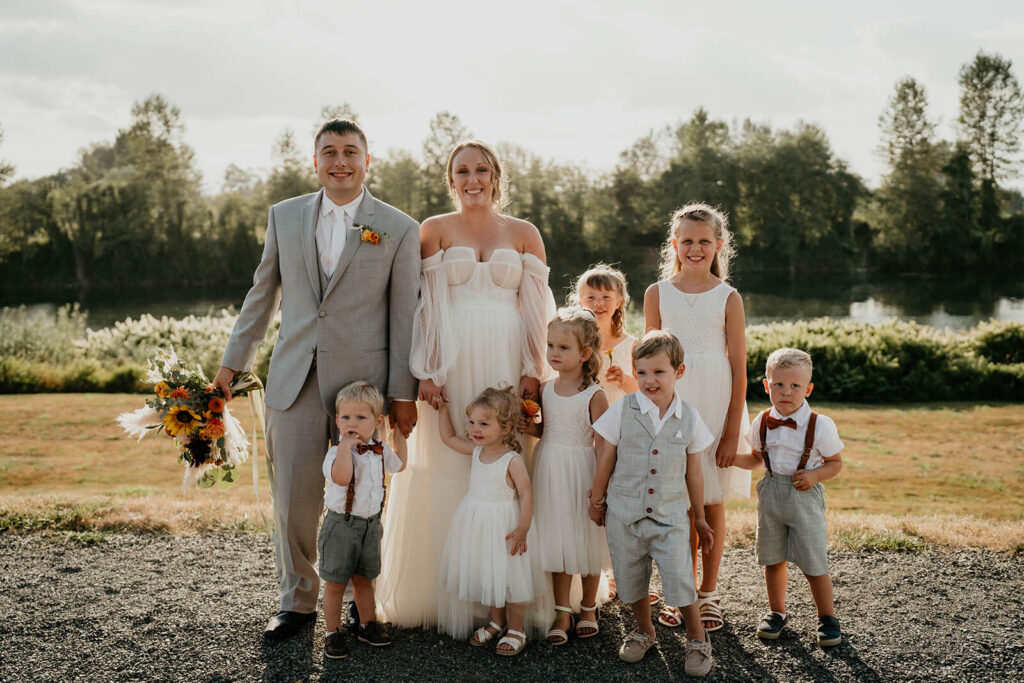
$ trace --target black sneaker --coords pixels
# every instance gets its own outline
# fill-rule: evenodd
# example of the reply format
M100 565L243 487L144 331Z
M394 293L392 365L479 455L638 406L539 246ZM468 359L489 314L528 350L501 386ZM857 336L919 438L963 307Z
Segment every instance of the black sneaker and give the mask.
M818 618L817 637L818 646L826 647L835 646L841 644L842 638L839 620L833 616L824 616Z
M757 634L760 638L768 640L773 640L777 639L788 621L788 615L782 615L776 612L769 612L761 621L757 630Z
M325 652L326 657L333 659L343 659L347 657L348 653L348 649L345 640L343 631L340 630L326 635Z
M357 636L359 641L364 642L376 647L380 647L389 645L393 642L390 636L381 624L375 621L371 621L364 626L360 625L357 629Z

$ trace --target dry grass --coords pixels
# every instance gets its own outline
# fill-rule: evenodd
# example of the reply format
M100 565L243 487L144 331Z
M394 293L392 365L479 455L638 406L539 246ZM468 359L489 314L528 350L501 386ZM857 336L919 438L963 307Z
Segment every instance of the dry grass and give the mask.
M828 485L830 535L834 545L869 550L911 550L928 547L974 547L1024 553L1024 408L1020 405L943 404L890 407L815 405L836 420L846 445L843 472ZM242 468L240 481L230 488L181 492L181 470L168 439L150 437L138 443L125 437L112 420L118 413L141 406L139 395L50 394L0 397L0 530L50 530L70 532L138 531L179 534L213 531L259 531L265 529L253 490L249 463ZM751 543L755 521L752 501L729 504L730 543ZM260 466L260 500L269 516L269 492ZM235 403L236 409L252 431L246 403ZM750 405L752 414L766 406Z

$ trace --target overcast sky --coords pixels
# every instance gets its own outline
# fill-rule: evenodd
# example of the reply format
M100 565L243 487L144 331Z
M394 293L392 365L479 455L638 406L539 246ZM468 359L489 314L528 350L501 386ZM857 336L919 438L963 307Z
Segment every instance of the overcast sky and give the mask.
M863 0L856 2L708 2L624 0L481 2L367 0L362 2L164 0L0 0L0 158L15 163L19 178L43 176L74 163L78 150L92 142L109 141L130 122L130 105L155 91L180 107L208 190L217 191L228 163L263 172L271 165L271 145L286 126L308 136L322 105L350 102L369 134L372 154L402 147L418 154L433 114L444 109L456 113L475 135L491 142L512 141L550 159L580 163L595 172L612 169L620 152L649 130L686 119L698 105L729 122L750 118L785 128L802 119L824 126L838 154L874 186L882 169L876 154L878 117L899 78L910 74L925 85L940 135L952 138L958 111L958 69L982 48L1013 60L1016 76L1024 81L1024 1L906 2Z

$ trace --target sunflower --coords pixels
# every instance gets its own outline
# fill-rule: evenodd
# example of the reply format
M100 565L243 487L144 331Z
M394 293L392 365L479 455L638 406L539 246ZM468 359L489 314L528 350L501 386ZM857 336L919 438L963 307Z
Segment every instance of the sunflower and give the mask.
M167 414L163 419L166 431L172 436L176 436L191 433L199 424L200 418L195 412L185 407L175 406L170 408Z

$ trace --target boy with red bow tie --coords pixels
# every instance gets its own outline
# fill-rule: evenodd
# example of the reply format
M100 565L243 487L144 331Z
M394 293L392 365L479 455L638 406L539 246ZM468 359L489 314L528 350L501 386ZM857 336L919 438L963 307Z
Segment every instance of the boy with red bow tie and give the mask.
M374 646L391 645L391 638L381 625L374 620L376 609L373 582L380 572L381 518L385 497L384 474L400 472L405 468L407 457L403 439L397 443L398 453L383 442L373 440L373 434L383 423L384 398L375 386L363 381L355 381L343 387L336 396L336 421L340 442L328 450L322 468L327 482L323 503L328 511L322 523L318 539L319 575L324 581L323 608L327 630L325 652L328 658L341 659L348 655L341 628L341 607L347 583L351 578L355 603L364 620L356 628L358 640Z
M763 465L767 471L756 487L758 517L756 543L758 563L764 567L770 610L758 627L758 637L776 640L788 620L785 605L788 560L794 562L806 576L818 613L817 641L820 646L834 646L841 642L840 626L834 612L832 583L828 573L824 489L821 483L838 475L842 465L840 454L844 447L832 418L812 412L806 400L813 390L811 357L805 351L785 347L772 353L767 360L764 386L773 407L760 413L750 426L750 440L754 450L751 455L737 455L736 465L750 469Z

